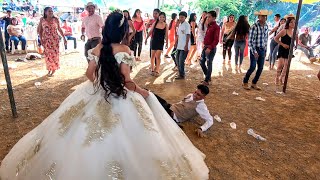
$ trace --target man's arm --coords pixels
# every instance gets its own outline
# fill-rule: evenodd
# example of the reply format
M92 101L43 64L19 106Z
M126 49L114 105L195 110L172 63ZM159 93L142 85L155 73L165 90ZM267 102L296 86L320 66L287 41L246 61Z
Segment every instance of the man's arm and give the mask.
M190 25L188 25L185 30L186 32L186 39L185 50L186 52L186 48L188 51L189 42L191 34L191 30Z
M197 107L196 108L197 113L199 114L201 118L205 120L205 123L199 128L203 131L205 131L209 129L213 124L213 118L210 114L208 109L207 108L206 104L203 102L204 103L199 103Z
M255 25L254 25L250 28L249 35L249 39L248 43L249 47L252 52L253 53L257 53L257 52L254 45L257 34L257 30Z

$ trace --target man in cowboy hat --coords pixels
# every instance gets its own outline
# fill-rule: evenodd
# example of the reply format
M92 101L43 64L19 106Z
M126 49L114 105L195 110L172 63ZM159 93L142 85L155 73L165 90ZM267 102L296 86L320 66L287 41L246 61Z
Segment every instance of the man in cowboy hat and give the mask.
M101 29L103 28L104 24L102 18L97 14L95 14L95 10L97 7L96 5L91 2L87 2L89 3L85 6L85 8L88 12L88 16L83 19L82 24L82 34L83 36L86 32L86 35L88 39L85 45L85 55L87 59L88 63L89 62L88 57L88 50L93 48L97 46L101 41Z
M256 90L261 90L261 88L257 86L257 83L263 70L264 62L266 54L268 39L268 26L266 22L267 20L267 16L273 13L272 12L272 11L265 10L261 10L258 12L253 13L258 16L258 21L250 27L249 37L250 59L250 67L245 76L243 80L243 88L247 90L250 90L250 86L248 84L249 79L251 75L255 70L256 69L256 65L258 65L258 70L257 68L256 74L253 80L252 81L251 88L255 89Z

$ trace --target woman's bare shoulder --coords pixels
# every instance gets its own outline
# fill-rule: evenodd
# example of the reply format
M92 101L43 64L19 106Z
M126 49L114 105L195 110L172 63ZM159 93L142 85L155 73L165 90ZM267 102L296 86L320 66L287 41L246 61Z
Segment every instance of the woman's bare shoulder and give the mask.
M131 51L129 47L125 45L121 44L117 44L113 45L113 54L116 54L120 52L125 52L129 54L131 54Z

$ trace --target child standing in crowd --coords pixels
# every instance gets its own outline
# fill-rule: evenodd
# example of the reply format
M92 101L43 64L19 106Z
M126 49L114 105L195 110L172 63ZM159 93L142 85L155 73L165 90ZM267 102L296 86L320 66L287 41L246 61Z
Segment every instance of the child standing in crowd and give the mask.
M185 72L184 68L185 64L185 61L191 45L190 40L191 29L189 23L185 21L187 17L187 13L184 11L183 11L179 13L179 20L180 22L178 30L177 35L175 46L177 48L176 61L177 66L178 64L178 68L179 74L174 78L177 79L184 79L185 77Z
M158 77L160 73L160 65L161 61L160 57L163 50L163 48L165 40L166 40L166 48L168 48L168 28L166 22L166 14L163 12L161 12L158 19L156 21L152 26L152 27L146 39L145 40L145 44L147 44L147 40L152 34L153 38L151 46L151 75ZM155 59L157 59L157 61L155 62ZM156 67L154 67L155 64L156 63Z

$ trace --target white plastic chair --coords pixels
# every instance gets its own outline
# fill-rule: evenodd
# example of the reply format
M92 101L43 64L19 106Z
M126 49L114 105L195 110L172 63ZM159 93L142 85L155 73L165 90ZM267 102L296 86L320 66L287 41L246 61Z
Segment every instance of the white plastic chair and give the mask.
M26 39L27 43L26 41L26 44L28 48L28 44L29 42L33 43L33 47L36 52L37 50L38 36L37 31L37 27L35 26L27 26L24 30L24 35ZM27 51L27 48L26 49Z

